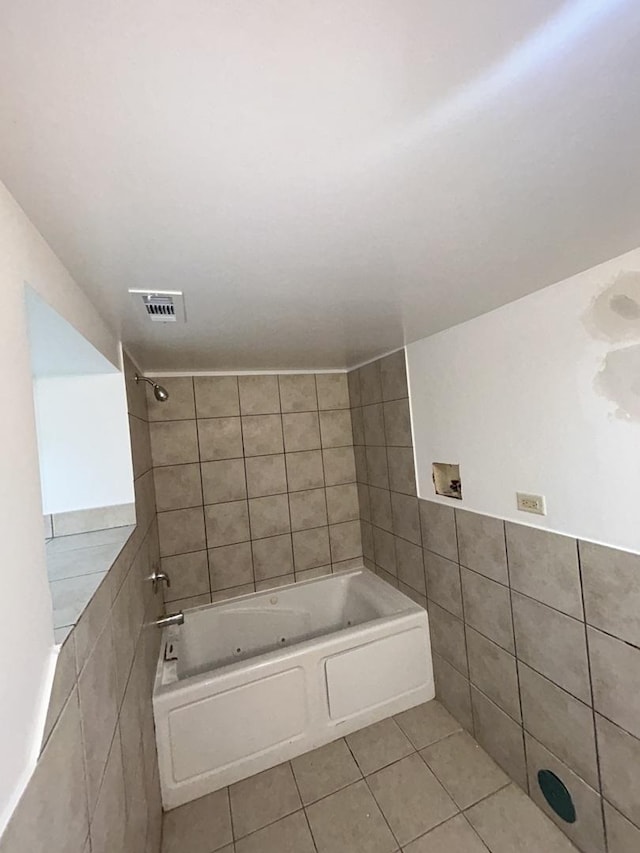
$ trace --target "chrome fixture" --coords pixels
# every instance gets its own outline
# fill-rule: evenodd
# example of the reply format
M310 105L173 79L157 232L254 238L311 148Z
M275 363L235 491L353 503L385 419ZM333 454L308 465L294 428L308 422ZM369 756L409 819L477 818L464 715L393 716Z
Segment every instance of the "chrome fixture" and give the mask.
M184 624L184 615L182 611L170 614L169 614L156 620L152 623L161 629L171 626Z
M143 381L148 383L152 386L154 395L157 401L164 402L169 399L169 393L164 387L154 382L150 379L136 373L134 377L136 383Z
M154 593L157 593L160 584L166 583L167 588L171 588L171 583L169 575L165 572L156 570L158 568L154 568L149 578L152 583Z

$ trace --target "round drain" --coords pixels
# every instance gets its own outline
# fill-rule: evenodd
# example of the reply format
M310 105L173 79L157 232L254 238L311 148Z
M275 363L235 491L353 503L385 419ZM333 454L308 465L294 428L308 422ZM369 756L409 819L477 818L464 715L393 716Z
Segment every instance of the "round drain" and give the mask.
M559 777L549 770L544 769L538 772L537 777L539 786L544 797L551 809L565 822L572 823L576 822L576 813L570 792Z

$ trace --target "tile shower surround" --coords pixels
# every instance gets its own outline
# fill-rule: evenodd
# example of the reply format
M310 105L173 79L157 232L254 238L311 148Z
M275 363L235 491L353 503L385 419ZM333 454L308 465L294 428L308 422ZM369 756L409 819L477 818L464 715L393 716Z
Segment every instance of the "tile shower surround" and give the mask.
M437 698L584 853L638 853L640 849L640 556L464 510L455 501L448 505L417 499L403 353L395 353L348 374L365 564L429 609ZM572 795L578 816L574 825L563 822L550 811L537 786L537 771L546 767L561 777Z
M173 582L165 597L173 608L188 607L351 567L362 554L349 396L346 374L297 374L159 378L170 394L168 402L160 404L148 393L149 415L162 566Z
M143 624L158 617L163 607L160 595L154 597L146 579L159 558L155 502L144 388L133 383L134 365L125 357L137 520L135 529L60 650L48 711L42 749L36 768L0 842L0 853L160 853L162 816L151 699L160 635L156 628L143 629Z

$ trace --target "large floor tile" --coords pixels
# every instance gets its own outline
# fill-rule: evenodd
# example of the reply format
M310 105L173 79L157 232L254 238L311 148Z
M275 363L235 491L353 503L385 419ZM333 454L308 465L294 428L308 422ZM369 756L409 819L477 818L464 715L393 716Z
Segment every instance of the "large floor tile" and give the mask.
M378 853L392 853L399 848L365 782L361 781L310 806L306 810L318 853Z
M228 792L225 788L165 813L163 825L163 842L162 853L212 853L232 841L232 834Z
M230 786L230 798L234 832L236 839L243 837L299 809L302 805L291 769L288 763L268 770Z
M403 848L403 853L488 853L488 849L467 821L461 814L442 824Z
M298 811L238 841L236 845L236 853L315 853L315 848L304 812Z
M423 750L421 754L430 768L460 808L466 809L476 802L508 784L509 778L482 748L465 731L452 735Z
M303 803L309 804L338 790L345 787L361 778L361 774L345 741L341 739L295 758L291 764Z
M349 746L363 774L368 775L412 753L414 748L394 719L388 718L350 735L346 739Z
M466 816L492 853L574 853L577 849L568 839L516 785L511 785L477 804L466 812Z
M402 845L408 843L455 814L459 810L431 771L416 753L379 771L368 778L368 783L382 811L398 841Z
M461 729L460 725L435 699L401 713L394 718L416 749L421 749Z

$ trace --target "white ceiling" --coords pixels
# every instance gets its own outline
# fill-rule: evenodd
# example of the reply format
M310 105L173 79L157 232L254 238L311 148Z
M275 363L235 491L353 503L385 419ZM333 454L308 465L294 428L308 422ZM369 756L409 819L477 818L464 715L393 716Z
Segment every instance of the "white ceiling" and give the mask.
M640 245L640 3L636 0L271 0L110 0L93 4L83 0L3 0L0 33L0 176L81 284L102 307L146 370L346 367L471 317ZM159 327L137 317L127 288L184 289L188 324Z

